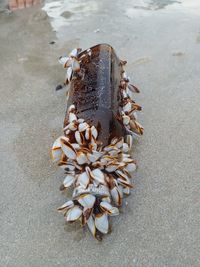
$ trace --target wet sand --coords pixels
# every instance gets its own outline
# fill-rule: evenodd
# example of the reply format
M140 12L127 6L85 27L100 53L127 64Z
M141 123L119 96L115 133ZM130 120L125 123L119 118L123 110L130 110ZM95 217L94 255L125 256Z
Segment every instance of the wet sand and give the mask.
M159 1L153 1L149 4L142 1L129 1L123 6L120 0L68 2L68 10L62 9L64 21L51 21L40 6L12 13L0 11L0 54L1 66L0 87L1 91L0 106L0 116L1 120L0 135L1 159L0 163L1 173L0 202L1 206L0 219L1 246L0 251L0 266L8 267L37 266L109 266L160 267L165 266L196 267L200 266L200 203L199 199L200 181L200 166L199 161L200 145L200 77L200 6L187 6L188 0L185 4L173 3L177 1L165 1L165 5L159 5ZM59 192L59 187L64 176L61 170L51 163L49 153L52 142L61 134L66 102L64 89L55 93L55 86L64 80L64 71L57 61L58 57L76 47L86 48L99 42L107 42L114 46L121 58L128 60L127 71L135 83L141 90L141 94L137 96L137 100L143 107L143 112L139 115L140 121L145 127L145 135L135 142L134 155L140 165L134 177L135 186L130 197L126 198L121 215L112 219L113 232L100 243L91 236L88 231L84 231L77 226L66 225L62 216L57 213L56 208L64 202L66 197Z

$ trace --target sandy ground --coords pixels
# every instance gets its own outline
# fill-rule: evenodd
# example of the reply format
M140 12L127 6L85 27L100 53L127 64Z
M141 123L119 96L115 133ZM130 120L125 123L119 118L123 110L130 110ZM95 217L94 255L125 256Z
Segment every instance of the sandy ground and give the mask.
M49 19L40 6L10 14L4 11L0 12L0 58L1 64L0 87L1 91L0 106L1 125L0 130L1 153L0 222L0 267L78 266L108 266L161 267L165 266L196 267L200 266L200 203L199 198L200 182L200 166L199 162L200 148L200 77L200 9L199 5L187 6L188 2L171 4L173 1L153 1L149 4L142 1L127 1L125 6L120 0L101 1L70 1L63 15L65 19L60 22L51 21L55 31L52 31ZM73 226L66 225L62 216L57 213L56 208L64 202L65 196L59 193L59 187L64 176L61 170L52 164L49 155L49 150L54 139L61 134L66 102L64 89L56 93L54 87L64 79L64 71L57 61L59 56L77 46L85 48L100 42L106 42L113 45L121 58L128 60L127 72L133 77L135 84L141 88L141 94L136 98L143 107L143 111L140 115L140 121L145 127L144 137L135 142L134 152L139 164L139 168L135 176L135 188L127 199L121 215L112 220L113 232L100 243L92 238L88 231L82 231L77 225ZM57 1L54 7L59 6Z

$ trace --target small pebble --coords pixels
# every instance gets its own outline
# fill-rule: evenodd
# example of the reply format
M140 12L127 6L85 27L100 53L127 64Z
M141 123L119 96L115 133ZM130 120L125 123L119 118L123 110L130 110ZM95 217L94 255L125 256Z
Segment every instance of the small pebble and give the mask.
M96 29L95 31L94 29L94 33L96 33L100 32L100 29Z
M57 91L62 89L63 87L64 86L60 84L56 86L55 90Z
M178 56L179 57L184 55L184 53L182 52L175 52L171 54L174 56Z

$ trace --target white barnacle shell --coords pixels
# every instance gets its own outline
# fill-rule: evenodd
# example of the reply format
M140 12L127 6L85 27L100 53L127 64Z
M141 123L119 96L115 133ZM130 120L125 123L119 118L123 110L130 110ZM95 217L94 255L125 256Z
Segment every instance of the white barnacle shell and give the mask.
M73 207L74 206L74 202L72 200L68 200L70 201L65 202L62 206L57 209L59 211L67 210L68 209Z
M129 178L125 173L120 170L116 170L116 173L123 179L129 179Z
M59 162L59 166L64 170L66 170L67 166L64 162L62 163ZM67 170L67 173L71 172L71 171L68 172ZM72 173L70 173L70 174L71 174Z
M119 211L118 208L114 207L109 203L105 201L102 201L100 204L101 209L105 212L106 212L111 216L119 215Z
M128 163L134 163L135 162L132 158L128 157L125 157L124 155L128 155L127 154L123 154L123 160L123 162L127 164Z
M100 160L100 161L102 165L103 166L107 164L108 160L107 159L102 157Z
M111 145L115 145L118 141L119 139L116 137L114 137L111 141Z
M124 125L128 125L130 122L130 117L128 115L124 115L122 116L123 122Z
M91 129L92 137L93 135L94 139L97 139L98 133L97 128L96 130L95 126L92 126Z
M104 196L106 197L102 197L102 202L106 202L111 203L111 200L109 196Z
M135 120L130 120L130 128L132 131L136 130L137 134L138 134L142 135L143 133L143 127L140 123Z
M103 169L104 165L105 164L101 164L103 163L99 161L96 161L91 164L94 168L98 168Z
M63 65L64 68L68 67L66 66L70 60L70 58L66 56L61 56L59 59L59 63Z
M94 220L91 214L89 218L87 221L87 225L89 229L93 236L97 235L96 234L96 229Z
M87 153L87 156L90 162L92 162L92 163L97 161L102 155L102 153L97 151L92 151L92 153Z
M88 160L86 154L82 153L84 152L79 151L78 153L77 151L77 158L76 156L77 163L81 165L87 163Z
M105 164L103 165L105 165L110 162L113 162L113 156L109 155L104 155L103 157L102 155L101 162Z
M60 137L56 139L53 145L51 150L51 154L53 161L54 162L59 161L61 159L62 153L60 139Z
M75 181L75 179L74 175L67 175L64 180L63 183L64 187L67 188L71 186Z
M133 139L132 135L126 135L125 140L125 141L128 145L131 150L133 143Z
M124 71L122 75L123 79L128 79L128 77L125 71Z
M132 162L133 163L129 163L127 164L125 169L129 172L132 172L136 170L136 164Z
M124 189L123 187L123 193L127 195L131 194L130 193L130 188L129 187L125 187Z
M71 67L74 72L76 72L80 70L80 65L79 61L75 58L73 58L72 61Z
M76 116L73 112L69 112L69 121L70 123L76 121L77 121L77 117Z
M129 147L127 143L123 143L122 152L127 153L129 151Z
M89 153L87 153L87 157L89 161L93 163L96 162L97 159L96 158L93 154Z
M111 172L113 172L118 169L119 165L119 164L115 162L112 162L108 164L106 168L106 171Z
M91 49L87 49L87 52L90 57L92 53L92 50Z
M127 153L122 153L121 156L123 161L129 159L130 159L131 155ZM131 158L131 160L132 160L132 159Z
M120 160L118 169L122 169L127 165L123 162L121 161Z
M61 147L66 156L71 159L75 159L76 157L76 152L72 145L65 139L63 137L59 140L61 140Z
M80 48L76 48L72 50L69 55L71 57L77 57L79 53L80 53L82 49Z
M92 151L93 155L95 155L95 156L98 160L103 154L103 152L101 151Z
M105 180L104 173L99 169L98 168L94 169L92 172L91 170L91 175L93 179L102 184L105 184Z
M95 225L96 227L101 233L106 234L108 233L109 225L108 221L108 217L106 213L101 213L103 214L97 214L95 217Z
M67 162L64 166L64 168L69 170L70 171L74 171L75 170L75 166L73 162Z
M84 189L85 188L88 187L90 180L90 178L86 172L81 173L79 176L78 174L77 184L81 185Z
M78 219L79 219L82 214L82 210L79 206L76 206L72 207L72 208L68 210L66 217L66 220L69 221L74 221Z
M78 199L78 201L83 207L92 208L96 200L95 196L94 196L91 194L83 194L85 195L80 195Z
M82 122L84 123L80 123L78 127L79 132L82 132L86 130L89 126L86 122Z
M85 136L86 140L90 140L92 136L91 130L92 129L88 127L85 131Z
M60 137L58 138L54 141L52 148L58 147L62 147L61 146L60 138L65 137L63 136Z
M75 110L75 105L73 104L69 106L68 111L69 112L74 112Z
M119 149L123 146L124 140L124 139L122 136L118 141L115 146Z
M72 75L73 71L71 67L70 67L68 68L67 69L66 76L66 80L71 81L72 77Z
M111 195L113 200L117 206L121 206L122 202L122 198L123 196L121 192L121 191L118 186L114 186L116 187L112 188L110 192L111 192Z
M122 90L122 94L123 98L127 98L128 96L127 92L125 91L127 90Z
M110 145L105 146L103 150L107 152L111 151L112 150L117 148L112 144Z
M84 121L84 119L80 118L78 120L79 123L83 123Z
M68 129L66 130L64 130L64 131L67 137L68 134L69 135L71 131Z
M132 108L132 105L130 101L128 101L123 107L123 111L126 112L130 112Z
M130 180L131 179L126 179L126 180L119 178L117 180L118 184L119 184L125 187L130 187L131 189L132 186Z
M70 123L63 129L67 129L67 128L71 130L72 131L76 131L77 127L77 125L75 121L74 121Z
M119 154L121 152L120 149L119 149L115 147L114 146L113 150L111 150L108 152L110 156L114 157L115 156Z
M80 149L80 145L76 143L71 143L72 146L75 150L79 150Z
M96 140L92 137L91 139L90 148L95 151L97 150L97 144Z
M76 131L75 134L75 138L78 144L82 145L84 141L83 137L79 131Z

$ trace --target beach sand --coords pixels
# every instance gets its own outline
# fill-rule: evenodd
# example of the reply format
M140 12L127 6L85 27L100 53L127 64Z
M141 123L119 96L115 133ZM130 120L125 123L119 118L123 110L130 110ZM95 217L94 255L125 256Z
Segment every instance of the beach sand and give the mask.
M3 4L0 14L0 60L1 64L0 87L1 91L0 106L1 179L0 194L0 267L79 266L93 266L174 267L200 267L200 200L199 196L200 184L200 104L200 5L194 1L179 3L172 1L153 1L149 4L142 1L132 1L107 0L95 1L69 1L60 12L59 2L54 2L54 7L46 5L45 10L58 10L58 18L49 18L40 5L31 8L10 13L4 10ZM143 111L138 116L145 129L144 136L134 142L134 156L137 160L139 168L133 176L135 186L130 196L125 199L121 215L112 219L112 233L106 236L102 242L96 241L87 230L83 230L77 225L66 225L62 216L55 210L65 201L66 196L60 193L59 187L64 177L63 172L50 161L50 149L53 142L62 132L62 126L66 107L65 90L55 91L56 85L64 81L64 71L58 63L58 57L76 47L87 48L95 44L105 42L114 46L120 58L128 60L127 71L133 81L141 90L141 94L135 96L137 100L143 107Z

